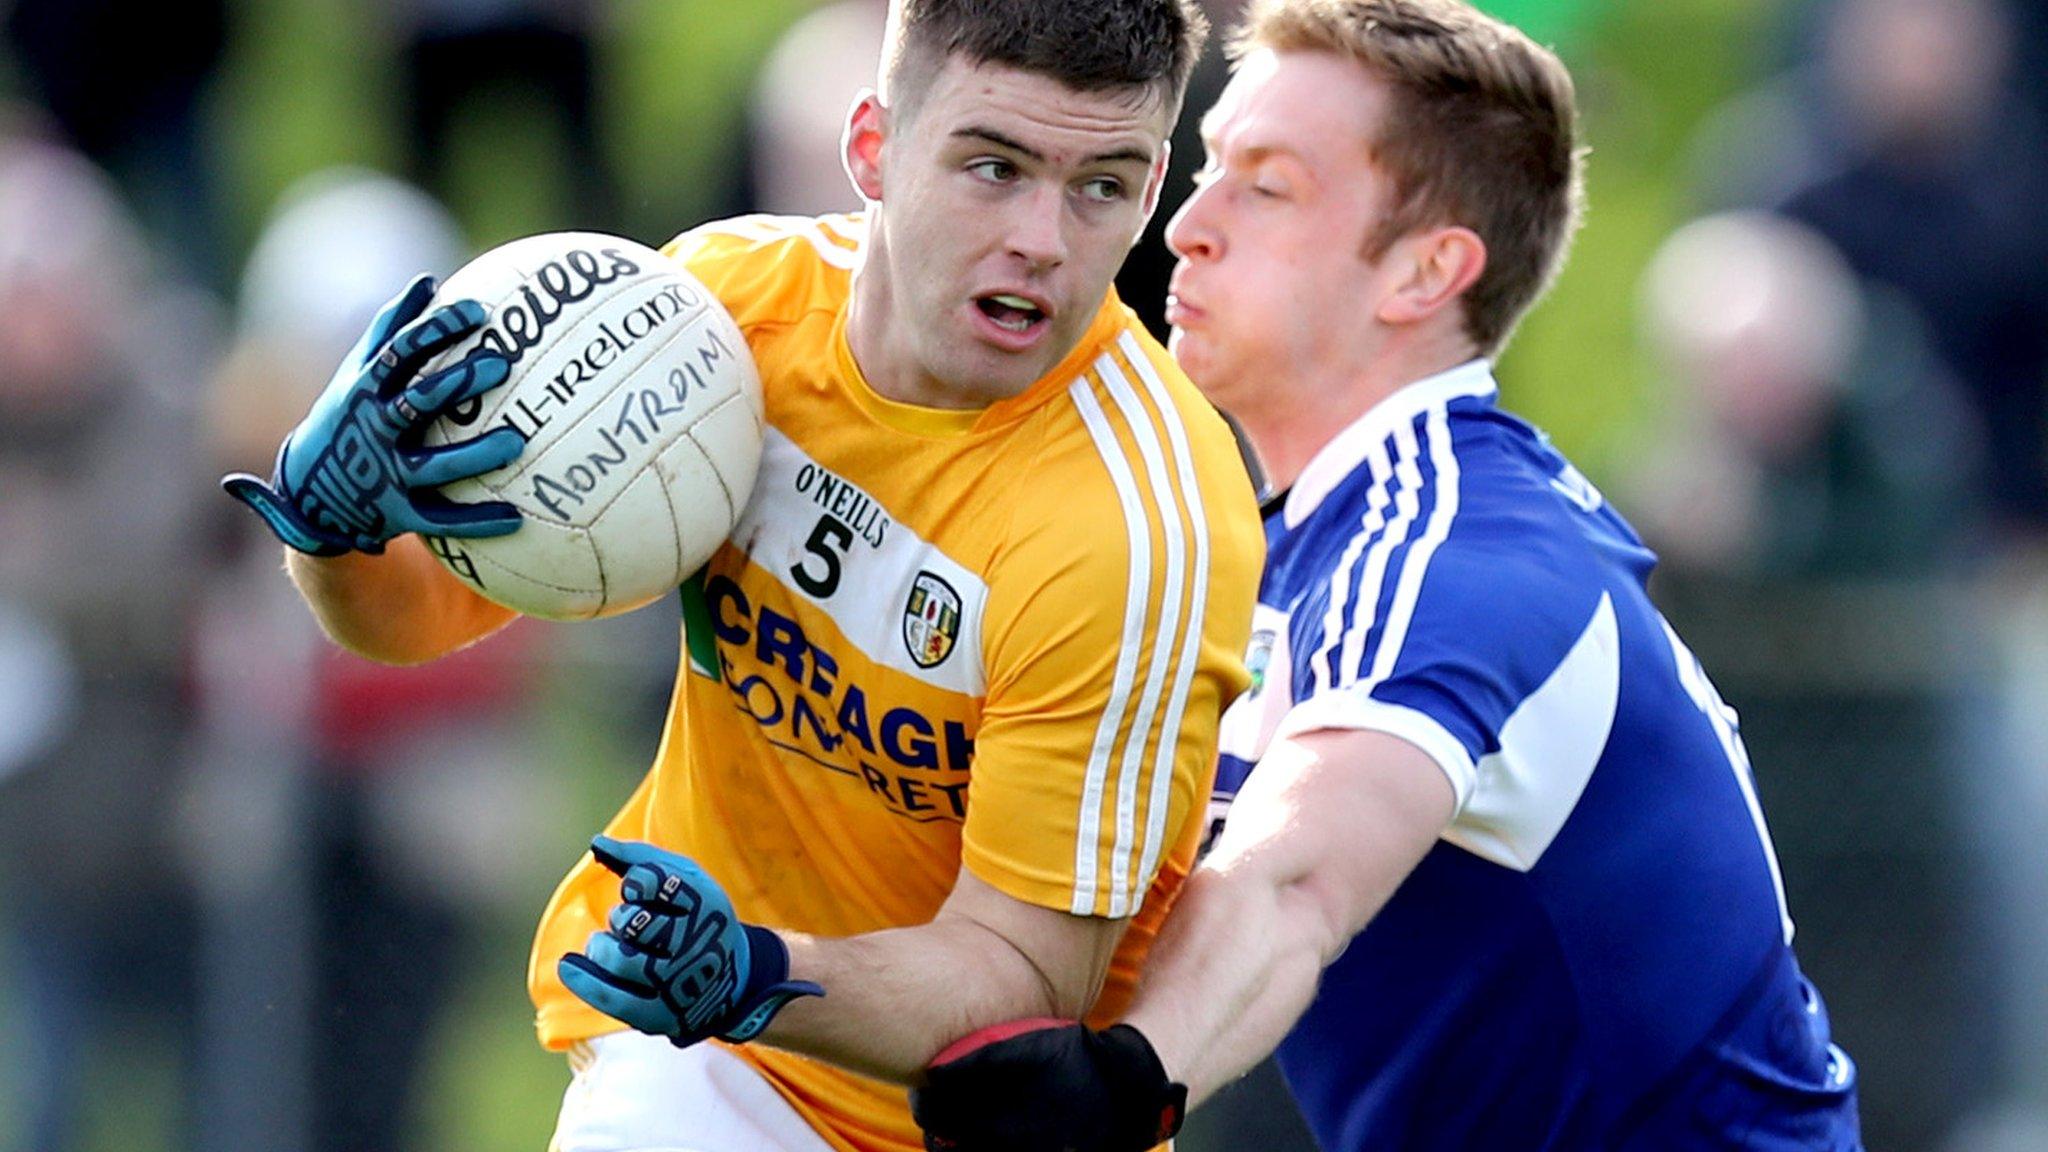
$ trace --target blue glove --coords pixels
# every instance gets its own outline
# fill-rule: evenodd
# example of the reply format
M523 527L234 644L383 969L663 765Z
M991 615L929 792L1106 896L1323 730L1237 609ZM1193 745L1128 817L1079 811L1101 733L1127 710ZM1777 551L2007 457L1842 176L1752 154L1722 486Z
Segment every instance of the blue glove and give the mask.
M386 541L404 532L463 537L503 536L520 526L519 514L509 502L463 504L450 501L434 490L440 485L498 469L519 456L525 442L517 431L500 427L466 442L430 449L423 446L423 429L442 413L506 381L511 367L504 357L480 352L422 379L412 379L428 360L486 322L482 305L462 300L422 317L436 288L433 278L421 275L383 309L347 356L307 416L282 444L270 482L240 472L223 478L224 490L251 506L286 545L314 556L334 556L350 551L381 552Z
M571 992L593 1007L645 1033L667 1036L680 1048L714 1037L737 1043L753 1039L792 998L825 993L816 983L788 980L788 948L773 931L740 922L721 887L692 860L645 843L623 842L599 835L591 843L595 860L622 877L622 901L609 916L609 930L593 934L584 954L568 953L558 961L558 974Z

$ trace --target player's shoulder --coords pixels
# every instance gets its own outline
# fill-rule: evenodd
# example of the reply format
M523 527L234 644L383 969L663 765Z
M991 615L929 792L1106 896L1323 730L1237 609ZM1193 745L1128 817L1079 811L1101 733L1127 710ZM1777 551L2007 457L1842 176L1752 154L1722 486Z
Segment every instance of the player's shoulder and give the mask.
M865 236L865 218L857 214L814 217L755 214L708 222L677 235L662 250L679 261L710 289L744 327L760 322L793 318L815 308L836 308L845 300Z
M1013 557L1051 578L1055 572L1121 595L1127 585L1146 584L1157 590L1188 588L1252 601L1265 540L1251 480L1228 427L1134 318L1127 323L1098 322L1075 355L1042 384L1049 390L1012 440L1012 485L1006 538Z
M710 221L680 233L663 248L666 253L687 263L714 263L744 259L779 261L810 261L849 270L853 267L865 237L865 217L859 213L818 216L801 216L758 213Z
M1419 411L1365 451L1303 524L1305 538L1283 544L1275 562L1287 584L1348 604L1370 599L1381 612L1413 613L1419 626L1441 625L1449 635L1479 637L1471 622L1483 620L1541 633L1546 622L1565 630L1582 624L1604 593L1630 577L1616 556L1630 542L1616 535L1603 496L1531 427L1481 399Z
M1263 537L1253 484L1233 431L1129 310L1112 301L1116 322L1098 324L1059 384L1062 394L1045 406L1047 450L1037 458L1049 486L1070 496L1086 491L1096 495L1084 510L1059 502L1062 517L1076 510L1104 529L1114 523L1146 521L1154 531L1216 533L1234 548L1263 548Z
M1457 513L1445 544L1446 559L1449 563L1487 568L1511 578L1535 581L1544 576L1567 583L1593 581L1608 564L1599 543L1608 532L1605 498L1578 469L1541 442L1514 437L1497 439L1493 429L1481 429L1459 453L1459 474L1455 477Z
M1599 490L1536 431L1505 413L1485 413L1462 427L1453 415L1453 443L1459 446L1454 515L1429 565L1414 607L1424 631L1442 643L1520 657L1539 667L1575 644L1602 607L1640 596L1652 557L1611 510ZM1475 630L1473 621L1487 621L1492 626Z
M1119 464L1136 469L1191 467L1206 486L1226 480L1250 497L1249 476L1239 444L1228 424L1130 310L1112 298L1100 319L1054 381L1065 396L1045 408L1062 434L1090 443L1104 468L1115 473Z

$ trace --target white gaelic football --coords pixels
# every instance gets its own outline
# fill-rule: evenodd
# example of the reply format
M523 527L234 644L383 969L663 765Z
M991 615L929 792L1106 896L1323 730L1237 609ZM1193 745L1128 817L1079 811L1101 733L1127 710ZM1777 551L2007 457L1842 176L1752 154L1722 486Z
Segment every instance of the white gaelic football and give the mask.
M430 548L448 568L488 598L522 613L555 620L589 619L635 608L668 592L706 562L731 529L751 493L762 449L763 413L759 376L741 332L719 302L677 262L630 240L595 233L549 233L516 240L477 257L442 284L434 304L473 298L489 310L487 325L426 366L425 374L482 346L511 360L511 379L426 429L429 447L464 440L503 425L525 437L525 451L506 468L444 486L443 493L456 501L506 500L518 508L524 523L508 536L486 539L426 538Z

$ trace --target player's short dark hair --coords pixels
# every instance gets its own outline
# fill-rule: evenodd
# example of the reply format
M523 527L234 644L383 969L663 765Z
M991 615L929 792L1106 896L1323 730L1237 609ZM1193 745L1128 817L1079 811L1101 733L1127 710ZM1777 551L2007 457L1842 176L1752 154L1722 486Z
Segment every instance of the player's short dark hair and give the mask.
M1189 78L1208 33L1208 23L1195 0L892 0L890 44L885 48L884 70L891 104L909 114L945 63L957 56L977 65L999 65L1049 77L1080 93L1128 91L1140 98L1157 95L1172 116L1177 116Z
M1489 355L1499 352L1519 320L1556 278L1582 214L1583 181L1572 78L1557 57L1518 30L1458 0L1254 0L1247 22L1229 45L1233 60L1255 49L1332 52L1353 59L1390 88L1392 98L1378 139L1368 142L1373 160L1392 181L1397 202L1381 228L1366 240L1366 256L1375 259L1398 239L1418 229L1451 223L1473 229L1488 248L1485 271L1463 298L1467 334Z

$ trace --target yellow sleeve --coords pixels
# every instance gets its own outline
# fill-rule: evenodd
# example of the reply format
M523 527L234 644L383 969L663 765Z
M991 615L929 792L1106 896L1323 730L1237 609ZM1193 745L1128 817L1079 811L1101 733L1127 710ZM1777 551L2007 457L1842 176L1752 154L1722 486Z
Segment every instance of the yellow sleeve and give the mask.
M1206 804L1221 709L1248 682L1242 664L1264 544L1256 507L1230 434L1208 408L1171 404L1150 358L1151 389L1130 361L1108 382L1093 374L1072 392L1078 425L1064 452L1056 444L1027 479L999 580L992 581L984 644L990 680L970 781L962 858L978 877L1018 899L1083 915L1123 918L1136 911L1165 854Z
M844 294L842 282L856 262L865 224L858 215L811 217L750 215L706 223L678 235L662 248L663 253L679 261L715 295L744 330L771 319L787 321L807 307L835 307Z

